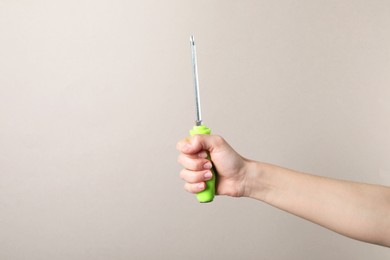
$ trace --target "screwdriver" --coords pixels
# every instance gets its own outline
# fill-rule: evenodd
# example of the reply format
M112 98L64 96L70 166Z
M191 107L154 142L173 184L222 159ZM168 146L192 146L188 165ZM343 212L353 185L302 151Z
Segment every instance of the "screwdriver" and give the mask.
M199 134L204 134L208 135L211 133L211 129L202 124L201 109L200 102L199 85L197 64L196 47L194 39L194 35L190 37L190 42L192 54L192 60L193 74L195 94L196 116L195 125L190 131L190 135L193 136ZM206 186L204 190L196 194L197 198L199 202L204 203L213 201L215 194L216 172L213 165L211 169L212 174L212 178L205 182ZM209 153L207 151L207 158L211 163L211 158Z

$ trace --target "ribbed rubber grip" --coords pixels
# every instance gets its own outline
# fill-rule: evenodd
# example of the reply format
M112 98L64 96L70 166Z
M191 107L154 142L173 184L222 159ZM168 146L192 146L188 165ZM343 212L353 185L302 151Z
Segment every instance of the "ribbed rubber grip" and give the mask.
M212 175L213 175L211 179L207 181L206 182L206 189L196 194L198 201L202 203L205 203L213 201L215 194L215 189L216 179L217 175L214 166L211 169ZM201 126L195 126L190 130L190 134L191 136L199 134L203 134L208 135L211 133L211 129L203 125L199 125ZM209 153L207 153L207 159L211 161L211 159Z

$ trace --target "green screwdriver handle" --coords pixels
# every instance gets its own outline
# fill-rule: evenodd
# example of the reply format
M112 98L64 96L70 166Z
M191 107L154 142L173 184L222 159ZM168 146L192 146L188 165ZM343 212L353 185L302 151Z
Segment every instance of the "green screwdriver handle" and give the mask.
M211 169L212 174L212 178L210 180L206 181L206 186L204 190L196 194L198 201L202 203L205 203L213 201L215 194L215 190L216 178L217 176L216 171L214 165ZM194 126L190 131L190 135L193 136L199 134L201 134L210 135L211 131L211 129L203 125L199 125L201 126ZM211 161L211 158L209 153L207 151L207 159Z

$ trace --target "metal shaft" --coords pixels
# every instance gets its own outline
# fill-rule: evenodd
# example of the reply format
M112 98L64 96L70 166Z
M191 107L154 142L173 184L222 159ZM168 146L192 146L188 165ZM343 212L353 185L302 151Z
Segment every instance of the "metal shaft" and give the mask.
M193 75L194 81L195 95L196 115L196 120L195 122L196 126L200 126L202 124L201 111L200 101L199 86L198 74L197 63L196 48L194 39L194 35L190 37L190 42L192 53L192 59Z

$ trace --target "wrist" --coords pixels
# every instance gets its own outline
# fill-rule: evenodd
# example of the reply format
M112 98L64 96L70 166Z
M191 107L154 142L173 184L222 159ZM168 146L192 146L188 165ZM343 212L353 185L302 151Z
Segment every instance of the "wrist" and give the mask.
M244 197L252 198L257 199L262 201L266 201L267 194L270 189L270 185L267 184L267 177L269 174L269 168L267 164L260 162L249 160L247 162L245 178L244 187Z

